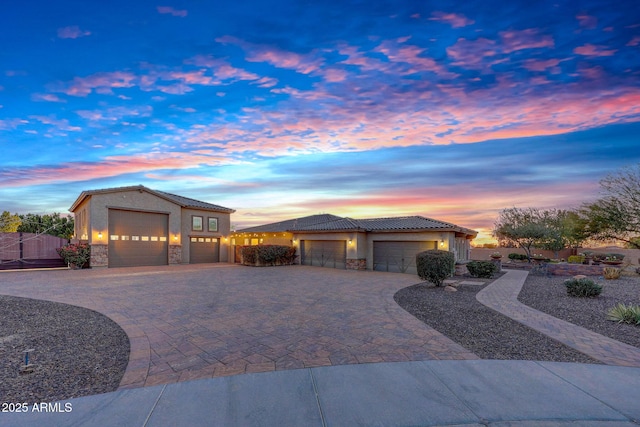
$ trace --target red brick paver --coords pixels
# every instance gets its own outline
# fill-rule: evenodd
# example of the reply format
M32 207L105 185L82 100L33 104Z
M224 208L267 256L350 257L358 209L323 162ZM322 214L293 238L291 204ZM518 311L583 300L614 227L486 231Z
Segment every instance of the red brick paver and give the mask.
M346 364L439 359L478 359L475 355L413 317L395 303L393 296L396 291L419 281L416 276L388 273L337 270L325 268L297 266L261 268L243 267L225 264L208 264L159 267L77 270L5 272L0 274L0 293L72 304L92 309L108 316L119 324L129 336L131 344L130 361L120 387L128 388L246 373Z
M606 364L613 365L640 367L640 349L596 333L534 309L519 302L517 298L529 272L518 270L503 270L507 273L495 281L477 294L477 300L483 304L511 318Z

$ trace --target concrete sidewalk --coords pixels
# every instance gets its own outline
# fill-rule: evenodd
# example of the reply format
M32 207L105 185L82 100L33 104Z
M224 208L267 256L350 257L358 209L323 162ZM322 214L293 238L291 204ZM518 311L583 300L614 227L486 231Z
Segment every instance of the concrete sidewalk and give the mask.
M527 361L472 360L381 363L324 367L231 376L119 391L60 402L58 410L71 412L45 413L0 413L0 425L7 426L348 426L396 426L409 425L432 426L640 426L640 407L637 393L640 388L640 368Z

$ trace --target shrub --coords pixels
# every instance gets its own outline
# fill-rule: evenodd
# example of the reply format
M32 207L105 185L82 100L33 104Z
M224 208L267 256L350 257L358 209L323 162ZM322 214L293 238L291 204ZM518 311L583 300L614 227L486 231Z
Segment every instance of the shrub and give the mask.
M509 259L514 260L528 260L527 255L523 254L515 253L510 253L508 256Z
M487 261L472 261L467 264L467 268L469 272L473 277L484 278L491 278L498 270L497 265L491 262Z
M624 304L619 304L607 312L607 319L612 321L616 321L620 323L628 323L633 324L640 325L640 306L635 306L631 305L627 306Z
M599 295L602 291L602 286L598 285L594 281L587 278L582 278L578 279L572 278L574 279L569 279L564 282L567 289L567 293L569 296L582 297L595 297Z
M625 255L624 254L614 253L607 253L606 255L606 259L610 260L614 260L621 261L625 258Z
M603 272L604 278L608 280L612 280L619 279L621 274L621 269L613 267L604 267Z
M296 256L295 254L296 250L294 247L279 245L260 245L256 246L242 246L242 257L244 265L261 265L265 266L282 265L288 265L293 264Z
M90 248L89 244L85 243L80 243L74 244L72 243L56 249L56 250L59 255L66 263L70 265L74 265L80 268L88 268L90 259Z
M602 261L606 259L607 255L602 253L593 253L593 255L592 256L594 261Z
M441 286L446 278L452 276L455 270L455 257L452 252L439 250L429 250L416 254L416 265L418 274L421 279L429 281L433 283L437 286Z
M585 256L581 255L572 255L568 257L567 261L568 263L577 264L581 264L584 262L585 258Z

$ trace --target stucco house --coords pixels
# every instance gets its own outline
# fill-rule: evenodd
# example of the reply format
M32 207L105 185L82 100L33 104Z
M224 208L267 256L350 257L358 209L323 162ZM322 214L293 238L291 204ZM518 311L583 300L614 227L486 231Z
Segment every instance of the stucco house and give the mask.
M152 189L139 185L135 186L83 191L69 209L75 216L75 240L89 243L91 247L91 267L103 267L140 266L211 262L231 262L229 248L230 216L235 210L209 203Z
M239 248L244 245L271 244L293 245L297 247L298 260L299 264L345 269L386 271L416 274L415 254L428 249L439 249L453 252L457 261L469 260L472 240L478 232L449 223L419 216L361 219L356 219L326 214L320 214L243 229L231 234L231 244L236 250L234 260L239 261Z

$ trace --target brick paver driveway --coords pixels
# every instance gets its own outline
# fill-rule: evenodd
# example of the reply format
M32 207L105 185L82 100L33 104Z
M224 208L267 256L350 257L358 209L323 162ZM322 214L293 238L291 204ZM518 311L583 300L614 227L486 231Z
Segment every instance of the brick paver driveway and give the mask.
M416 276L389 273L349 271L299 266L263 268L244 267L225 264L194 265L111 269L8 272L0 273L0 294L11 295L69 303L93 309L110 317L125 330L131 341L131 356L120 388L137 387L234 374L344 364L439 359L476 359L474 355L416 319L398 306L393 299L395 291L419 281Z

